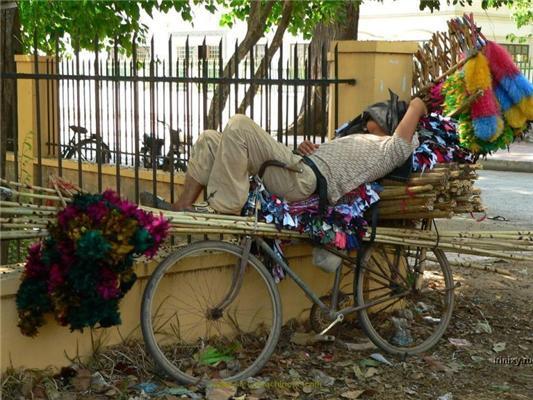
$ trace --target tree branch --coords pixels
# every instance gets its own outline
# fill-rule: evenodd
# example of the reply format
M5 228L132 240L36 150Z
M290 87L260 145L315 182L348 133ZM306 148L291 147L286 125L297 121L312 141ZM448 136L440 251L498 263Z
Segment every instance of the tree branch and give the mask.
M282 16L277 28L270 46L267 53L254 73L253 79L259 79L264 77L266 70L269 66L274 55L281 46L284 34L289 24L293 9L293 0L286 0L283 5ZM237 113L245 113L246 110L251 103L259 88L258 84L252 84L248 89L243 100L237 109Z

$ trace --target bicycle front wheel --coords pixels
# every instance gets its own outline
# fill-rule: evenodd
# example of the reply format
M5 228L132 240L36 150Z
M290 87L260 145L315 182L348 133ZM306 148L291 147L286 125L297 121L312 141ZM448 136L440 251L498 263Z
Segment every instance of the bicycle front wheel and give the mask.
M144 292L141 313L141 327L147 350L161 369L182 384L198 384L215 379L234 381L245 379L257 373L269 359L278 341L282 322L280 296L276 285L269 272L258 259L250 254L242 279L238 279L243 251L243 247L220 241L202 241L185 246L172 254L159 265L151 277Z
M355 282L358 306L365 306L358 314L362 326L371 341L377 346L388 353L403 355L417 354L426 351L436 344L445 332L452 316L454 301L454 292L453 277L444 253L438 249L425 249L396 245L374 245L368 249L363 258ZM428 258L435 262L430 265L426 263Z

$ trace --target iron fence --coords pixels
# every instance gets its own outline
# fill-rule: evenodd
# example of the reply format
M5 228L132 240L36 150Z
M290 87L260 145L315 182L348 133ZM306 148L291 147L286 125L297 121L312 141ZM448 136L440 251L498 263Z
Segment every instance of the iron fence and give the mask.
M178 172L186 170L193 144L203 129L212 128L221 131L230 117L238 112L248 115L279 141L295 148L303 138L322 143L327 137L327 99L330 88L340 84L356 84L354 79L338 79L338 54L335 48L332 64L328 66L325 47L315 54L306 46L303 60L298 45L292 47L291 58L283 54L283 45L274 52L269 45L263 46L260 53L253 47L241 61L226 66L236 72L231 78L224 74L223 41L219 41L216 57L208 57L206 40L196 48L190 45L188 38L178 53L172 37L168 37L166 55L156 55L154 38L141 58L135 40L131 57L120 56L126 53L116 46L106 52L99 51L98 39L94 40L94 52L75 50L72 57L56 56L39 59L35 41L32 73L2 73L2 79L34 80L36 93L37 184L43 184L42 159L52 157L57 159L58 174L62 176L64 159L77 160L77 184L84 188L83 162L89 161L97 164L98 190L102 190L102 165L115 165L115 190L121 191L121 175L125 168L132 168L135 179L135 201L139 198L139 170L152 170L153 192L157 194L157 171L163 169L170 174L170 196L173 201L175 177ZM18 133L14 127L10 140L17 164ZM337 106L333 120L338 125ZM41 126L43 112L47 126ZM230 50L237 52L239 42Z

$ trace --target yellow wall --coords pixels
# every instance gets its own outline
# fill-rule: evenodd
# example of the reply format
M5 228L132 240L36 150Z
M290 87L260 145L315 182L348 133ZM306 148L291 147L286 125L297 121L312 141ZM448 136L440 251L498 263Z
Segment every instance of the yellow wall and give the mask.
M344 123L352 120L371 104L389 99L389 88L397 94L401 100L409 100L411 94L412 74L412 56L419 46L416 42L356 41L332 41L328 55L329 69L329 77L334 76L333 66L335 46L338 46L338 73L340 79L356 79L356 85L338 84L338 123L335 127L335 85L330 85L329 106L329 137L334 138L334 130Z
M69 364L68 358L89 356L96 344L111 345L131 336L139 337L139 317L142 294L150 273L156 267L152 264L137 264L136 269L140 279L122 301L121 310L123 323L120 327L105 329L73 333L49 320L36 338L28 338L21 335L16 325L17 318L15 297L21 273L14 271L0 275L0 338L1 370L11 367L43 368L50 365L59 366ZM353 118L368 105L385 97L389 86L406 100L410 91L411 73L411 52L417 49L411 43L403 46L388 44L360 44L349 42L339 44L339 77L344 78L356 78L357 86L339 85L339 124ZM36 104L36 87L33 80L19 80L18 94L19 117L19 148L18 161L19 181L33 184L37 175ZM312 265L309 245L290 246L287 253L291 266L318 295L326 294L333 282L333 275L325 273ZM295 317L306 318L310 302L291 280L287 279L278 284L282 298L284 320ZM134 200L135 186L135 174L132 168L120 168L118 177L121 187L121 195ZM98 190L97 165L82 163L83 189L94 192ZM43 185L47 185L48 174L58 174L58 160L48 156L44 140L41 144ZM115 166L103 165L102 170L102 188L116 188L117 171ZM158 194L169 200L171 188L170 174L157 170ZM74 183L78 183L78 161L62 160L63 177ZM139 169L139 191L152 191L153 180L152 171ZM18 72L33 72L32 59L24 56L17 60ZM184 179L183 174L176 174L174 185L175 196L179 196ZM213 262L207 259L201 273L212 274ZM14 155L8 155L8 169L14 178ZM44 96L45 89L40 86L41 109L46 109ZM41 135L49 136L44 130L49 124L41 119ZM179 285L179 274L170 278L171 285ZM347 292L351 292L351 275L347 279ZM330 135L335 127L330 119ZM250 293L250 301L255 300L254 294ZM45 64L40 59L39 70ZM330 102L330 117L333 109ZM47 114L42 112L41 118Z
M152 262L135 265L136 271L139 276L139 280L121 302L122 326L104 329L93 329L92 334L88 329L82 334L77 332L71 333L67 327L61 327L49 317L36 338L29 338L22 335L16 325L17 317L15 296L20 276L20 272L3 273L0 283L0 333L1 371L9 367L43 368L47 366L58 367L69 364L69 359L77 356L86 357L90 355L96 345L109 345L120 343L123 338L140 338L139 318L142 295L148 279L156 264ZM291 267L320 295L326 294L333 283L334 274L328 274L311 265L311 248L305 244L289 247L287 254ZM281 295L284 321L293 318L307 318L311 303L290 279L285 279L278 285ZM218 263L212 259L196 264L207 279L215 274ZM177 285L174 290L180 293L180 274L165 277L168 285ZM252 301L257 302L257 293L242 294ZM346 292L351 292L351 273L347 280Z

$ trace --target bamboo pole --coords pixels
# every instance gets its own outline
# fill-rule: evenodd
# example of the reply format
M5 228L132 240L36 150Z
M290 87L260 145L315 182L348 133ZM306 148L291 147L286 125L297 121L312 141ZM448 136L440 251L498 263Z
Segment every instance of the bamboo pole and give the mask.
M26 197L39 199L54 200L60 202L61 202L61 198L57 196L46 195L33 193L25 192L21 192L14 189L9 189L15 197Z
M388 220L396 220L400 219L411 220L430 219L445 218L452 218L454 212L448 211L444 211L440 210L438 211L411 213L401 213L394 215L387 215L381 219Z
M4 223L0 222L0 228L16 228L25 229L42 228L46 228L48 224L33 224L29 225L24 223Z
M471 246L450 244L451 243L445 243L428 240L415 240L393 237L395 236L376 235L376 240L379 242L401 245L412 245L420 247L425 247L432 248L437 246L443 250L452 252L485 256L518 261L533 261L533 257L513 255L514 254L506 254L488 250L480 249Z
M28 203L16 202L10 201L0 200L0 207L23 207L27 208L45 210L52 211L56 211L56 212L60 210L58 207L33 204Z
M44 230L34 231L0 231L0 240L6 240L25 239L43 237L48 235L48 231Z
M6 180L7 179L0 178L0 183L4 185L13 186L29 190L40 191L44 192L53 193L55 194L55 190L50 188L42 187L33 185L10 181Z
M378 205L379 210L379 215L384 218L387 216L392 215L394 216L399 214L403 215L404 214L412 214L420 212L433 211L433 205L415 205L403 206L402 204L398 203L399 204L388 207L382 207Z
M9 207L7 208L1 208L0 211L0 215L25 215L48 216L55 216L56 212L55 211L51 211L43 210L42 211L17 207Z
M380 194L380 199L385 199L388 197L392 197L396 195L413 195L421 193L425 193L430 192L434 190L434 186L430 184L425 185L415 186L406 186L402 187L396 186L384 186L384 190Z

